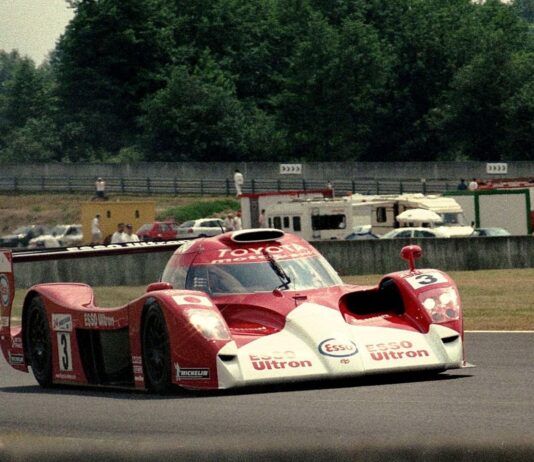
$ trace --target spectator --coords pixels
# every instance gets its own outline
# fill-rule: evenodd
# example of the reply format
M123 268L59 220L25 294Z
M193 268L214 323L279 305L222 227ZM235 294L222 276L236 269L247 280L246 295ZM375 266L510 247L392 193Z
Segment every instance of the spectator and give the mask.
M265 209L262 209L258 219L259 227L261 228L265 228L266 226L266 220L265 213Z
M231 213L229 213L225 219L223 223L226 230L227 231L234 231L235 222L234 221L234 215Z
M124 223L119 223L117 226L117 231L113 233L112 237L111 238L111 244L121 243L126 242L126 238L125 227Z
M466 180L462 178L460 181L460 182L457 187L457 190L467 190L468 187L465 181Z
M133 233L133 229L131 224L126 224L125 229L125 241L123 242L139 242L140 240L137 234Z
M91 231L92 239L91 244L100 244L102 239L102 234L100 228L100 214L96 214L94 218L92 219L91 224Z
M470 183L469 182L468 188L470 191L474 191L478 189L478 184L476 178L473 178Z
M237 231L242 229L241 211L238 211L234 219L234 230L236 230Z
M244 178L242 173L237 169L236 169L234 173L234 181L236 192L236 197L239 197L242 193L242 187L244 183Z
M332 180L328 180L327 185L327 189L329 189L331 194L330 197L333 198L335 197L335 194L333 185L331 181Z
M104 180L100 177L98 177L95 183L96 193L96 198L103 200L107 199L106 198L105 191L106 184Z

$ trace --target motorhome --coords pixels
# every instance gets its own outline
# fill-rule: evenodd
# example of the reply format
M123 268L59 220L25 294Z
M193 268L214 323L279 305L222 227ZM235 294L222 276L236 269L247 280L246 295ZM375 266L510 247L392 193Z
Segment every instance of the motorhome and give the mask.
M370 224L371 208L369 204L352 202L349 197L341 199L299 200L271 205L266 208L267 227L276 228L296 234L307 240L324 240L345 239L356 227Z
M473 228L466 223L461 206L452 198L435 195L411 194L403 194L399 195L382 195L372 196L352 195L352 203L364 203L371 206L371 224L373 232L377 234L384 234L398 227L412 227L416 226L434 228L441 227L451 237L470 236L473 232ZM422 209L434 212L440 217L440 222L432 217L427 220L398 218L405 210Z

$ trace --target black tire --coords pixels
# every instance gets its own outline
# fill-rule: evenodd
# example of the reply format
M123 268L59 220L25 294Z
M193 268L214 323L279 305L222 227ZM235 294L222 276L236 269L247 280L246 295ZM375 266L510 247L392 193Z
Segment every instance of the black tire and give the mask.
M170 355L169 340L165 319L161 310L158 304L154 303L149 307L144 316L142 328L142 347L143 363L145 383L148 390L155 393L163 394L168 392L171 387L171 364Z
M50 330L46 313L43 303L40 297L36 297L31 301L25 321L25 334L26 356L35 378L42 387L48 387L52 385L52 359Z

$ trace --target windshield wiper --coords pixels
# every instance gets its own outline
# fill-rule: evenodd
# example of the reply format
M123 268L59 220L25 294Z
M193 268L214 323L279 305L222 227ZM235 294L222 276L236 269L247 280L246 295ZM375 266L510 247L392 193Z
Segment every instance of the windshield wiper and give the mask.
M275 260L271 254L264 249L262 253L264 254L271 267L282 282L276 289L282 289L289 290L289 284L291 283L291 279L285 271Z

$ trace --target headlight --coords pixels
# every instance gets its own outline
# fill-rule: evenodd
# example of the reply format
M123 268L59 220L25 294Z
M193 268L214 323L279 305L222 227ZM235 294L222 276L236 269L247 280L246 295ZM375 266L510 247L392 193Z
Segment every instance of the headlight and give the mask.
M460 311L459 298L456 290L452 287L448 287L446 288L441 288L425 291L418 296L419 300L430 316L434 323L442 323L450 321L458 320L460 316Z
M196 328L207 340L231 340L230 334L222 318L216 313L212 311L203 309L190 309L185 312L192 326Z

